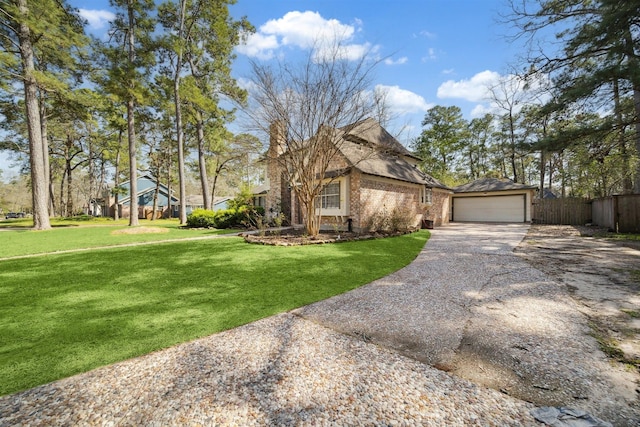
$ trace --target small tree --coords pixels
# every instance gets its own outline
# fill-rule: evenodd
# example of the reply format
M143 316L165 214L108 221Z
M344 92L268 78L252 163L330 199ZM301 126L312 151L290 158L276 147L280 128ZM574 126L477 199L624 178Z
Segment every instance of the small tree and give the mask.
M331 44L317 43L304 62L298 65L278 64L274 67L261 63L253 63L252 68L251 119L257 128L269 134L271 125L275 127L279 136L276 149L267 151L267 160L279 164L286 180L291 186L301 205L306 232L311 236L316 236L320 229L320 210L315 204L325 184L326 172L340 151L344 136L350 129L346 125L356 123L381 110L375 106L377 98L369 90L372 73L378 62L363 55L354 60L349 57L346 47L337 42Z

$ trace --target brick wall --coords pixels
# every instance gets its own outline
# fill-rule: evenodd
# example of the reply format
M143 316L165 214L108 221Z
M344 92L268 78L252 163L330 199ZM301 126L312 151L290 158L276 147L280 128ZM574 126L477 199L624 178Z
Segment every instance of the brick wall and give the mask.
M422 211L420 207L420 190L421 186L417 184L401 183L396 183L390 180L362 178L360 186L359 214L357 220L357 224L358 228L364 228L372 215L383 212L390 215L396 209L403 210L407 210L412 219L412 226L418 226L422 218Z
M451 191L434 188L432 191L432 204L425 209L424 214L425 219L428 219L434 221L434 225L437 226L448 224L450 220L450 207Z

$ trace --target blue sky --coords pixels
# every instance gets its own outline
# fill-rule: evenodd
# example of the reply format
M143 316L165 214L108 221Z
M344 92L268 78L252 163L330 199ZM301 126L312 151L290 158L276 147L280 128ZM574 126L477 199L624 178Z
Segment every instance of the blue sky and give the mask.
M375 71L375 84L388 90L388 102L397 117L389 128L405 146L420 133L422 120L427 110L435 105L458 105L467 119L479 116L490 108L487 97L487 86L506 73L519 53L519 47L508 42L505 37L510 28L497 23L498 13L505 10L505 0L240 0L230 9L234 17L246 16L256 29L256 33L246 45L237 49L238 58L234 66L234 77L242 79L248 76L248 59L265 61L277 56L280 60L294 60L309 47L310 41L316 39L318 34L346 34L343 42L355 51L366 50L381 58L386 58ZM89 22L90 31L97 35L105 33L112 14L107 0L69 0ZM0 169L4 165L0 158Z

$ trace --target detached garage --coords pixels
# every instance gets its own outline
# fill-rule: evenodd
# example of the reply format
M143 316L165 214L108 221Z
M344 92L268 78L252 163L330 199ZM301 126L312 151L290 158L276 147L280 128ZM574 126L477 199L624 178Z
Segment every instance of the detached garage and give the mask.
M537 187L513 182L507 179L484 178L454 188L454 193L452 197L452 205L451 220L459 222L530 222L532 201Z

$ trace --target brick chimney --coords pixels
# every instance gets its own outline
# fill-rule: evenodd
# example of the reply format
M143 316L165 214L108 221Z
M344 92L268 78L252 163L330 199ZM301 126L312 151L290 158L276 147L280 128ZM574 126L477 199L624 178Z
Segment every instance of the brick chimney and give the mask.
M284 121L275 121L270 125L269 132L270 130L269 137L270 135L269 141L268 158L276 158L280 156L286 149L286 127Z
M280 121L275 121L270 125L269 132L269 146L266 157L267 165L267 176L269 187L266 199L266 207L267 215L274 215L283 210L283 196L287 198L283 191L288 191L285 184L283 177L282 163L277 159L283 154L286 149L286 128L284 122Z

